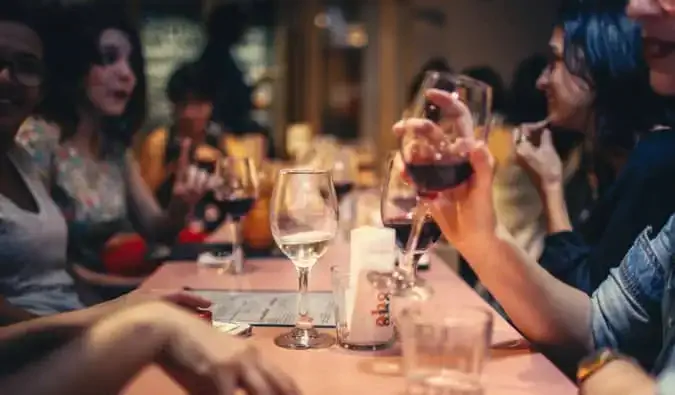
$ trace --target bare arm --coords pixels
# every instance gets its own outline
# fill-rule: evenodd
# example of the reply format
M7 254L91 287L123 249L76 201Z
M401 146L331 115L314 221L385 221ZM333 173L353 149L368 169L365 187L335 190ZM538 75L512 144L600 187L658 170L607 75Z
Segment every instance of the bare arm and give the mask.
M514 323L527 337L536 342L556 347L565 347L567 352L573 350L580 355L593 348L590 317L591 305L589 297L583 293L557 280L542 268L519 247L508 233L500 226L491 239L472 240L464 245L457 245L458 249L471 265L480 279L502 305Z
M547 230L549 234L553 234L568 231L572 231L572 226L569 217L562 184L556 184L558 185L547 187L541 193L547 220Z
M166 212L162 210L146 183L142 178L138 164L130 153L126 159L126 179L128 191L128 200L138 227L140 232L148 239L166 242L171 242L185 225L186 218L189 213L190 207L173 198Z
M111 319L106 319L80 337L26 368L0 382L0 387L8 393L29 395L36 394L58 395L63 394L118 394L125 384L131 378L145 366L153 362L161 351L169 335L161 325L156 325L148 314L148 309L134 309L124 314L116 315Z
M44 356L50 351L56 349L80 334L94 322L119 308L119 301L114 301L98 305L94 307L73 312L35 318L12 325L0 327L0 376L17 370L29 363Z

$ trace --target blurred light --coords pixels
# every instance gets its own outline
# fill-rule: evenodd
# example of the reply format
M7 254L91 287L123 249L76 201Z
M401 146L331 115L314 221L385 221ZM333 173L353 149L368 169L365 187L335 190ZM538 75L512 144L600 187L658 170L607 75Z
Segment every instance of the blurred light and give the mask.
M314 24L319 28L325 29L326 28L331 24L331 18L325 13L318 13L314 19Z
M362 25L352 25L348 27L347 38L347 42L349 46L360 48L365 47L368 43L368 36L365 30Z

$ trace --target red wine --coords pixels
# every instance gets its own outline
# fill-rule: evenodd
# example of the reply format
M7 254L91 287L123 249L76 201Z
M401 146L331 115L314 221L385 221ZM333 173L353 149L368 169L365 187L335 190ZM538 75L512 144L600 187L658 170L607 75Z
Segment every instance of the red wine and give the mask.
M335 187L337 199L340 202L344 197L346 195L353 190L354 184L352 183L337 183L334 185Z
M439 227L431 218L427 218L420 233L417 246L417 251L425 251L441 237L441 231ZM401 218L399 219L390 219L384 222L385 227L394 229L396 234L397 246L402 249L405 248L411 233L412 227L412 219Z
M254 204L255 200L252 198L241 198L237 199L224 200L218 203L222 211L226 214L232 217L233 220L238 221L248 213L252 208Z
M474 171L468 161L464 161L459 163L447 164L443 163L429 164L406 164L406 169L408 174L419 189L424 192L434 192L441 191L458 186L469 178Z

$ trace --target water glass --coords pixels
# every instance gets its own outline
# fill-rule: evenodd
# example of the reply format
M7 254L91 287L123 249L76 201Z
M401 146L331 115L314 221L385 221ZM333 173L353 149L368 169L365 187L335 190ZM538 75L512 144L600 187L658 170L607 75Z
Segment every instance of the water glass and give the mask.
M430 303L419 303L405 308L398 319L402 345L404 369L407 383L407 394L414 395L438 394L459 395L483 395L481 375L489 354L492 336L493 316L489 310L477 307L446 308Z
M391 346L395 342L394 330L389 308L389 296L387 291L374 289L365 277L360 281L346 269L335 266L331 268L333 296L334 300L337 344L343 348L358 351L375 351L385 349ZM359 305L355 305L358 300Z

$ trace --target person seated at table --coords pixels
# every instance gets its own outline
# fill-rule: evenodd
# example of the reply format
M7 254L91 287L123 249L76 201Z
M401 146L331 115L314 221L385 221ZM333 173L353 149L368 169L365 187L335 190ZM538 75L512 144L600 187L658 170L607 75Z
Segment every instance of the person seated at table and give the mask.
M29 362L25 361L26 339L37 334L28 334L18 325L8 330L0 328L0 387L4 393L54 395L80 394L117 395L143 368L155 364L191 394L214 394L231 395L241 390L248 394L300 395L300 391L290 377L275 365L268 362L250 342L223 334L193 316L165 304L155 302L123 310L101 320L65 344Z
M591 296L557 279L518 246L497 219L492 203L493 159L485 145L473 139L473 122L468 108L451 95L437 90L428 92L428 98L441 108L465 138L456 145L457 152L467 154L475 174L459 187L440 193L430 205L431 213L445 236L467 259L483 283L499 301L519 330L532 341L579 356L597 349L601 352L582 362L578 374L582 392L595 395L629 393L672 393L675 376L675 296L672 285L675 274L675 217L674 215L654 238L648 228L639 235L617 268L611 269L610 274ZM631 0L628 6L629 14L638 19L654 41L647 41L647 55L651 70L651 84L657 93L669 96L675 95L675 53L664 50L668 46L675 46L675 9L661 7L660 3ZM441 133L427 120L417 119L395 125L394 133L398 135L411 128L420 133ZM616 352L622 352L634 358L659 378L652 378L639 365L617 356Z
M508 141L510 166L500 166L505 162L498 159L497 174L494 184L494 200L500 221L521 245L555 275L590 293L596 288L587 277L574 278L573 265L585 265L607 274L611 264L618 261L645 225L661 227L675 207L675 188L661 182L675 169L675 161L667 154L652 154L653 148L665 143L658 136L663 132L649 133L657 124L662 106L649 89L647 69L642 56L639 28L618 9L596 13L564 7L550 41L551 57L549 63L538 78L536 85L548 98L548 115L543 123L555 129L554 135L547 134L542 144L535 148L527 141L517 145L512 138ZM555 139L569 136L571 132L585 135L585 141L570 150L565 161L561 161ZM481 284L476 288L494 307L504 313ZM622 168L637 140L641 140L628 165ZM675 140L667 133L665 142L675 148ZM497 138L494 132L490 142L491 152L495 153L493 141ZM554 170L555 182L541 183L550 178ZM524 124L520 130L530 130L533 124ZM643 185L643 189L631 187L635 184ZM512 188L519 180L521 188ZM539 215L525 217L522 213Z
M100 5L83 4L52 11L45 49L45 63L50 76L43 101L19 132L17 139L33 157L52 196L66 217L68 228L68 255L69 267L81 286L81 294L88 304L117 296L137 286L145 277L127 277L107 273L101 257L108 240L116 234L137 230L146 240L171 244L185 224L185 219L207 190L209 174L189 164L189 141L183 143L170 203L165 210L161 208L140 175L139 166L128 149L134 135L138 132L146 112L144 61L137 31L128 23L121 11ZM62 234L65 241L65 232L52 226L40 229Z
M0 243L0 326L31 320L24 328L38 331L49 326L42 323L54 322L72 329L92 322L123 307L150 298L166 297L188 307L204 307L210 304L203 299L183 293L160 295L138 291L111 302L86 309L76 291L76 286L66 267L66 225L62 213L51 199L40 178L40 173L28 153L15 142L15 137L22 123L33 111L39 101L45 79L43 30L40 17L17 0L0 1L0 209L2 213ZM68 314L59 314L47 319L35 318L69 311L76 311Z
M215 163L223 156L220 148L224 143L207 132L211 120L213 90L200 67L194 63L187 63L178 68L171 77L167 85L167 95L173 106L173 125L167 128L161 127L151 132L145 140L138 155L141 175L162 206L167 207L170 201L175 181L175 171L179 158L181 140L188 139L192 142L191 155L192 160L214 172ZM208 202L203 202L198 205L195 220L204 224L194 232L201 234L200 242L224 220L224 215L204 216L204 207Z
M657 97L650 89L647 68L643 58L639 27L627 18L622 9L597 11L578 10L563 13L561 22L554 29L550 42L552 58L536 84L546 93L549 107L547 119L537 124L521 125L521 137L516 144L516 155L530 172L541 197L541 203L546 215L547 235L539 262L554 276L590 294L607 276L610 269L618 263L633 241L646 226L661 228L675 209L675 186L669 181L675 170L675 133L666 125L669 117L665 99ZM586 144L591 147L592 161L587 177L598 201L583 219L576 221L568 215L564 186L565 171L553 146L548 126L555 126L582 131L586 136Z

